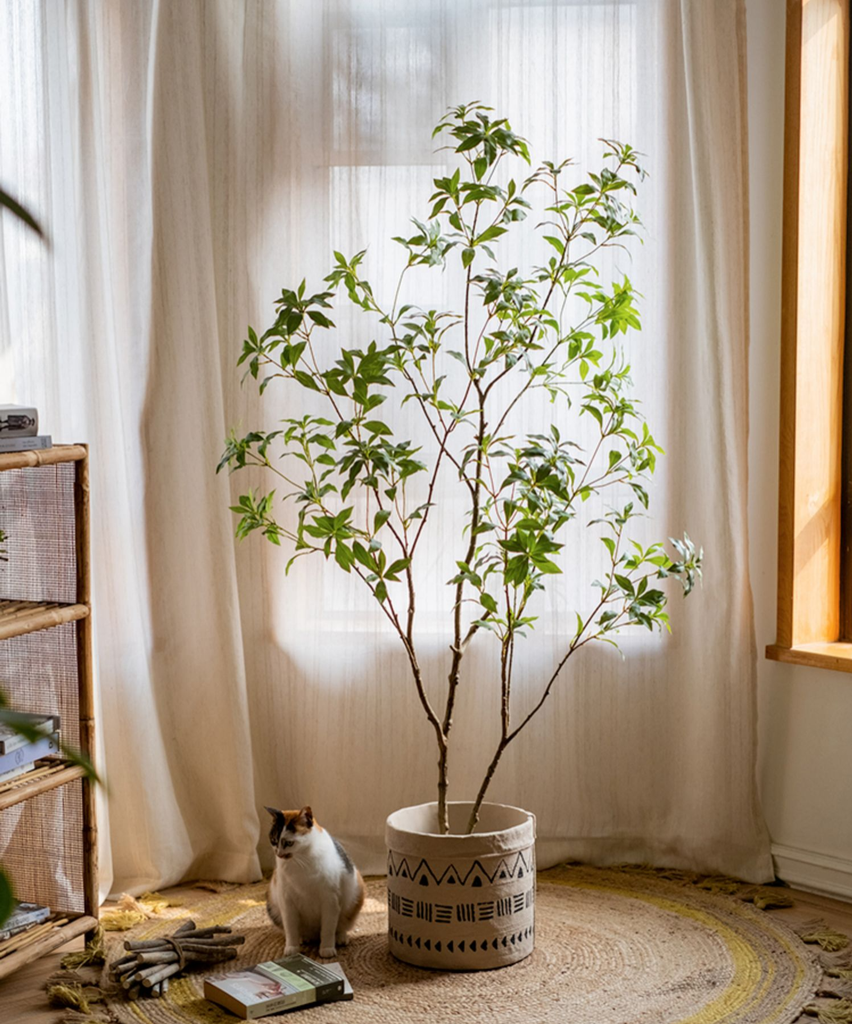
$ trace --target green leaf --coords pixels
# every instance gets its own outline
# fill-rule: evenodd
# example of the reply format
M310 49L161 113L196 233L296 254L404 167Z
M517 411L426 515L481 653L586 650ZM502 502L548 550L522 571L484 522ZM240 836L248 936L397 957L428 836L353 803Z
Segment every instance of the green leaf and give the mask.
M15 902L10 881L7 875L0 868L0 928L10 916L14 907Z
M370 554L366 550L360 542L354 540L352 550L355 557L363 566L372 572L376 568L374 560Z
M374 533L377 533L382 526L387 522L391 515L391 510L383 509L376 512L374 519Z
M0 189L0 208L5 208L29 227L40 237L44 239L44 232L41 226L31 213L4 190Z
M391 435L393 430L384 423L376 420L365 421L363 425L366 430L372 435Z
M321 389L312 376L307 372L300 370L295 370L293 375L295 380L307 389L319 392Z
M351 567L354 561L354 555L352 550L348 548L345 544L338 542L335 549L335 560L348 574L351 570Z
M630 579L624 575L614 574L614 578L620 589L632 597L634 594L634 588Z
M388 594L386 585L383 580L379 580L375 586L375 594L380 603L383 603L387 598Z
M399 572L403 571L410 565L410 558L401 558L394 561L387 569L384 574L386 578L392 578L397 576Z
M494 597L484 590L480 595L480 603L485 609L493 614L497 614L498 608L497 603Z
M471 247L465 247L461 252L462 263L465 268L469 267L475 256L475 250Z
M506 233L507 228L497 225L493 225L476 238L477 244L490 241Z

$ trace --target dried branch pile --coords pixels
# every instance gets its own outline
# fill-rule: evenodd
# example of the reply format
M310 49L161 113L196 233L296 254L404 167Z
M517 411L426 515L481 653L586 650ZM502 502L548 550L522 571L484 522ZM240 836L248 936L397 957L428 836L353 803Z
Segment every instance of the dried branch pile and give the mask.
M236 946L245 942L245 936L232 934L229 927L219 926L198 929L193 921L186 921L173 935L145 941L125 941L124 946L129 954L111 963L110 970L112 980L126 990L129 999L136 999L142 994L159 997L167 991L170 979L192 963L209 965L233 959L237 956Z

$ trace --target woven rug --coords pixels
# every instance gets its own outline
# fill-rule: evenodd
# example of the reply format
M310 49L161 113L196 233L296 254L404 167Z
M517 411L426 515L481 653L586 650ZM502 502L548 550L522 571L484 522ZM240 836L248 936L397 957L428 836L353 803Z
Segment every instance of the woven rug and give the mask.
M771 902L779 890L756 888L674 872L567 865L539 874L536 914L536 950L525 962L495 971L448 974L416 969L392 959L387 948L384 880L368 881L366 904L348 947L339 950L339 959L355 990L355 1000L299 1011L299 1018L319 1024L551 1024L793 1024L805 1010L825 1020L845 1020L844 955L807 945L777 916L755 907ZM266 918L264 882L219 893L200 893L183 907L172 907L129 931L107 934L108 960L121 955L125 938L144 939L173 931L178 921L191 915L198 925L227 924L247 937L239 959L207 972L192 971L172 984L165 998L126 1002L111 996L84 1015L67 1014L66 1021L106 1021L130 1024L227 1024L238 1019L202 999L203 977L282 956L283 940ZM841 976L832 992L825 971ZM841 1017L821 1016L824 1006ZM839 998L813 1000L817 993ZM283 1014L263 1019L284 1020Z

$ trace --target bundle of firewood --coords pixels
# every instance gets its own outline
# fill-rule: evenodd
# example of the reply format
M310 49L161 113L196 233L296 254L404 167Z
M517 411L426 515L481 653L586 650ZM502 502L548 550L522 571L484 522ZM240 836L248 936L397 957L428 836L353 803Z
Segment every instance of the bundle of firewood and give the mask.
M234 947L245 942L245 936L231 934L231 928L219 926L198 929L193 921L186 921L173 935L145 941L125 941L124 946L129 954L111 963L110 971L113 981L127 991L128 998L136 999L142 994L160 997L167 991L170 978L183 970L188 964L195 963L208 965L234 959L238 953Z

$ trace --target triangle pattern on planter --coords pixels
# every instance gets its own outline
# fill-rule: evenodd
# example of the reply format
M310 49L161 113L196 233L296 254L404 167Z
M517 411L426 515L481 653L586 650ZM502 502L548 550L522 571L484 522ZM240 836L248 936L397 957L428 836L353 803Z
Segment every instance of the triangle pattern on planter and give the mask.
M429 885L429 877L436 884L470 884L474 887L482 887L484 876L491 884L498 878L502 880L520 878L532 872L534 867L532 851L521 851L513 856L500 859L493 871L488 871L478 859L473 862L463 875L452 863L442 870L433 868L424 857L413 867L407 857L396 858L392 850L388 855L388 876L409 879L419 878L419 885Z

